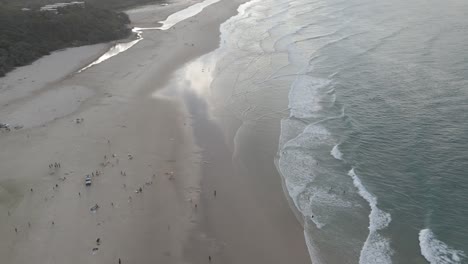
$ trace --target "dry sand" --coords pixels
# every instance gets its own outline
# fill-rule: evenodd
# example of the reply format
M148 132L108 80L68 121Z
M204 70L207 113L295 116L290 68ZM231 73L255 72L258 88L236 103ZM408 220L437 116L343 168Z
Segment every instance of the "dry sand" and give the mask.
M15 92L22 82L11 81L9 88L0 90L0 98L11 93L11 100L6 100L0 108L0 117L9 117L16 123L24 125L24 129L0 133L0 255L3 263L116 263L120 257L123 263L208 263L208 256L212 256L212 263L309 263L301 226L289 208L282 192L280 177L265 177L277 174L271 165L263 169L262 164L272 157L260 157L258 171L247 171L234 159L231 149L227 148L220 130L202 116L193 115L180 98L152 97L153 92L167 85L173 72L187 62L216 48L219 41L219 24L236 13L236 8L243 0L217 2L195 16L179 23L168 31L145 31L143 40L129 50L79 74L69 74L84 65L98 54L84 51L82 56L86 61L57 59L58 64L47 68L52 73L68 64L70 69L44 81L33 89ZM157 26L157 21L194 2L177 2L171 5L142 7L129 12L135 25L140 27ZM13 73L16 79L27 78L33 71L20 68ZM100 171L100 176L94 176L92 186L84 187L84 176ZM49 168L49 163L60 162L60 168ZM100 208L94 213L89 209L97 203ZM217 198L213 197L213 189L217 189ZM78 118L84 121L78 124L74 121ZM203 163L210 156L210 163ZM135 192L141 187L142 193Z

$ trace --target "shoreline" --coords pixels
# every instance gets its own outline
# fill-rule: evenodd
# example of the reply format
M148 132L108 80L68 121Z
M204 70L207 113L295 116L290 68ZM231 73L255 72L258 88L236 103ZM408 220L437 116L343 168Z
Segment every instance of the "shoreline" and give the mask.
M179 23L168 31L145 31L143 40L129 50L81 73L69 75L46 90L58 91L70 89L91 91L90 95L78 103L77 109L38 126L0 134L0 165L5 174L0 179L0 219L6 219L0 225L0 251L7 263L29 263L33 261L57 263L116 263L120 257L123 263L145 263L150 262L173 263L206 263L210 255L214 262L233 263L249 259L264 262L282 263L293 258L295 263L311 263L306 252L302 229L291 213L281 189L279 178L269 177L268 183L272 189L262 189L260 198L254 188L262 178L272 173L273 161L260 176L249 173L234 182L225 177L218 178L220 172L234 168L236 175L242 176L242 166L233 163L233 151L225 146L221 132L212 124L200 129L200 125L206 124L202 117L194 115L184 98L154 96L171 89L174 72L198 57L219 47L219 25L236 13L238 5L246 1L240 0L233 2L221 1L208 7L198 14ZM179 3L172 6L147 6L138 8L129 15L141 19L132 25L150 26L187 3ZM91 188L83 187L84 175L97 171L101 172L99 176L94 176ZM48 104L65 97L52 94L47 100L32 94L39 102ZM242 220L234 227L230 208L234 208ZM254 238L245 237L248 231L256 231L264 235ZM61 162L61 169L46 169L51 162ZM280 207L269 206L265 209L265 199L276 202ZM251 187L238 194L237 188L249 183ZM213 134L217 140L213 142L201 138ZM98 203L100 207L94 214L89 208ZM212 198L214 187L219 192L215 202ZM220 157L219 162L207 161L211 157ZM35 110L36 115L41 117L47 113ZM83 118L83 122L76 124L75 118ZM64 96L77 100L76 94ZM269 216L281 215L280 220ZM254 154L258 149L251 149Z
M205 252L205 259L201 258L200 262L206 261L206 254L221 263L287 263L292 261L296 263L311 263L304 236L304 229L296 218L282 186L282 179L274 164L279 134L279 122L266 129L269 133L256 133L255 129L245 132L244 128L247 125L229 114L213 110L210 104L210 89L223 89L222 85L210 87L210 77L203 74L212 70L215 65L210 65L210 57L206 58L208 62L204 64L205 56L191 61L178 70L165 89L156 93L159 95L182 99L190 115L196 144L202 148L201 181L201 202L198 207L198 211L201 215L200 224L193 229L187 251L191 259L197 259L199 252ZM259 128L265 129L262 123ZM249 142L256 142L251 146ZM222 100L218 104L223 105ZM219 120L215 116L221 116Z

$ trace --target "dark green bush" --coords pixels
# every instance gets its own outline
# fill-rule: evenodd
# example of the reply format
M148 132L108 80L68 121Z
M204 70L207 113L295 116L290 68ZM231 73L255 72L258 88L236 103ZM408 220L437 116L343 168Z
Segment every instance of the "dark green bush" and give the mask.
M16 67L28 64L42 56L46 55L55 50L73 46L92 44L124 38L129 35L131 31L128 26L130 22L126 14L100 8L87 4L84 6L71 6L59 9L57 13L52 12L30 11L23 11L10 5L4 5L0 4L0 76Z

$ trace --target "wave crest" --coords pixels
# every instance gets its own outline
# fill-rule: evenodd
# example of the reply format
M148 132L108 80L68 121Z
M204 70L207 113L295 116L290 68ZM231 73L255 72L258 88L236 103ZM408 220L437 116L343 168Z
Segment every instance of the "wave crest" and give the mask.
M389 244L389 240L376 232L387 227L391 221L391 215L377 207L377 198L373 195L365 188L360 179L352 168L347 174L351 177L355 186L358 190L359 195L365 199L369 204L371 211L369 217L369 234L361 251L359 262L360 264L381 263L391 263L391 256L392 252Z
M448 245L441 241L436 238L434 233L429 229L422 229L419 233L419 237L421 253L429 263L434 264L455 264L462 263L466 256L463 251L450 248Z

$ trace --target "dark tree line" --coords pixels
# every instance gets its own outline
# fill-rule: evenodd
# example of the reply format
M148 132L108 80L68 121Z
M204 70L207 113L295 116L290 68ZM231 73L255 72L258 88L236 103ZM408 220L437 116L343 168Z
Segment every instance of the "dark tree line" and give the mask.
M88 4L81 6L71 6L58 9L58 13L50 12L43 12L35 10L27 11L22 11L18 8L10 5L0 4L0 77L16 67L28 64L42 56L56 50L68 47L99 43L127 37L131 31L128 26L130 21L127 15L123 13L104 9Z
M90 4L96 7L108 9L117 10L139 5L151 3L165 2L165 0L0 0L0 6L3 4L20 8L25 7L36 9L47 4L51 4L59 2L84 1L88 4Z

